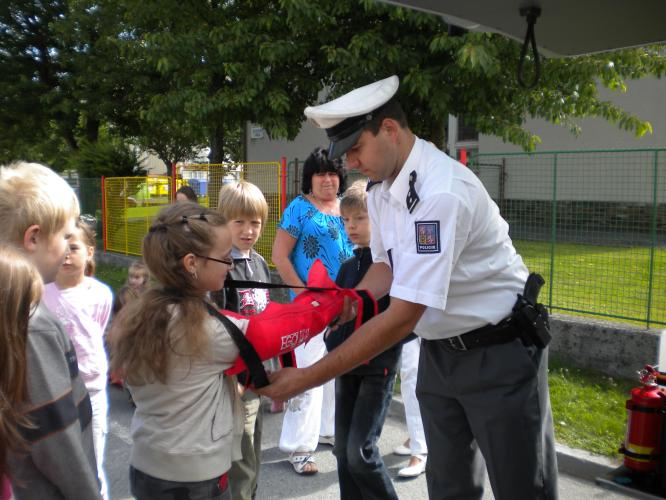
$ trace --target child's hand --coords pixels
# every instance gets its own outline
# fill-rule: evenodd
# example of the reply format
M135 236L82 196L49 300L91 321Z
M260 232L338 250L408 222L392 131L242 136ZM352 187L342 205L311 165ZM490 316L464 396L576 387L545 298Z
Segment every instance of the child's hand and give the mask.
M237 388L239 395L243 395L245 391L245 387L243 384L239 383L237 383Z
M343 309L341 313L330 325L330 331L334 331L340 326L352 320L356 317L357 313L357 303L349 297L344 297Z

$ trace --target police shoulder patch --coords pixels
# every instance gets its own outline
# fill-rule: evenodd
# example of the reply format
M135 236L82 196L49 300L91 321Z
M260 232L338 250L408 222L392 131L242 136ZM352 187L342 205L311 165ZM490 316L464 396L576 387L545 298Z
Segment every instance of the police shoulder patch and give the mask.
M416 253L440 253L441 249L440 240L440 221L416 221L415 223Z

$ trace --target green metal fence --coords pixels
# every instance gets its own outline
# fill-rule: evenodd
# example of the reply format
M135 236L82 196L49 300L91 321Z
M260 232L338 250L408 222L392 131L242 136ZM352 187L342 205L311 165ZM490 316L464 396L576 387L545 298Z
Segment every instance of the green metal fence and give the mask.
M470 166L481 179L509 223L511 237L530 270L541 273L547 281L540 299L553 310L639 322L648 327L666 324L666 188L666 149L642 149L637 150L556 151L527 154L480 154L471 159Z
M551 310L637 322L648 327L666 325L666 149L637 150L558 151L529 154L480 154L471 159L470 166L481 179L509 223L511 237L530 270L541 273L547 281L540 298ZM99 179L80 179L79 192L83 213L96 213L101 207L101 192ZM299 192L302 160L292 159L288 165L288 202Z

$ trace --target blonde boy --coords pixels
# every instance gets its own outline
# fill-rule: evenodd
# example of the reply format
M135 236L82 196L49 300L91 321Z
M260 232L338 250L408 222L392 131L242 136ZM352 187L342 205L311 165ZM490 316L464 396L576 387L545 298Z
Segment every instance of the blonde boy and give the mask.
M40 304L32 315L29 323L26 349L27 363L27 404L23 411L35 427L23 428L23 435L29 445L28 453L10 455L11 478L16 499L101 499L94 453L91 426L92 410L87 391L79 375L75 352L70 340L58 321ZM38 164L22 162L0 168L0 244L18 247L36 267L45 283L53 281L65 257L68 239L74 229L80 209L75 194L62 178L46 167Z
M261 234L268 215L268 205L260 189L254 184L244 181L227 183L220 189L218 209L227 220L232 238L232 257L234 264L227 277L237 280L250 280L268 283L271 281L269 269L263 257L253 248ZM262 426L261 401L259 396L251 390L245 390L242 396L245 412L244 430L241 443L243 459L233 462L229 474L229 482L233 500L250 500L255 497L261 460L261 438ZM218 304L226 309L246 315L252 315L262 312L268 304L269 295L267 290L258 288L236 289L224 288L224 301L217 300ZM244 379L239 376L239 382L244 383Z

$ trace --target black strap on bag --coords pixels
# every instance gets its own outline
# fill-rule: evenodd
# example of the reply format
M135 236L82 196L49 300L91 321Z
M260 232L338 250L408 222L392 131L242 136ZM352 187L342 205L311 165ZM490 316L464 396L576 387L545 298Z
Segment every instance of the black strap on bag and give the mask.
M239 350L239 354L247 367L250 375L250 382L257 388L265 387L270 383L261 359L252 345L247 339L241 330L228 318L222 314L210 302L205 302L208 312L223 323ZM322 287L294 286L243 280L235 280L227 278L225 282L225 288L251 288L268 289L303 288L312 291L336 291L338 288ZM363 303L362 323L364 323L375 315L375 302L366 290L356 290ZM289 352L280 356L283 367L294 367L293 358Z
M256 388L260 388L269 385L269 380L262 362L256 351L240 329L228 318L222 314L211 304L207 302L205 303L209 313L221 321L232 338L239 350L239 354L245 363L249 371L251 381Z
M271 289L280 289L301 288L316 292L327 291L333 291L338 290L338 288L326 287L295 286L289 285L269 283L245 280L236 280L227 278L224 283L224 288L248 288Z

